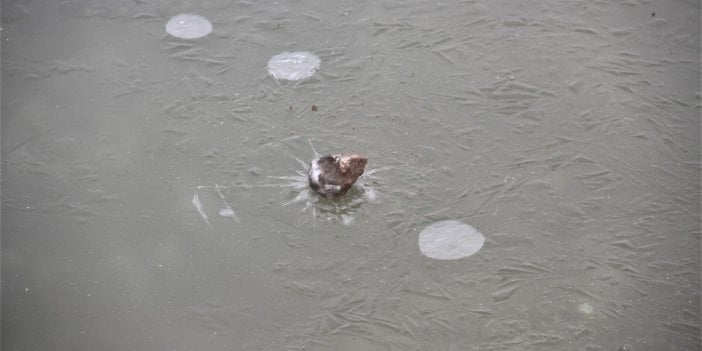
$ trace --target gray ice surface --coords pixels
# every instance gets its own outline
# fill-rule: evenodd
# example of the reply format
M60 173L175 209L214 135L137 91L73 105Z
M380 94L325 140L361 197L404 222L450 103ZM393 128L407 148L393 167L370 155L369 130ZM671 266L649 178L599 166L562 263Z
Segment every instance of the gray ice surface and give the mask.
M700 2L680 0L574 1L419 1L285 2L210 0L206 1L10 0L2 2L2 350L700 350ZM308 190L305 167L314 155L310 143L319 153L360 152L370 158L366 172L345 197L331 202ZM418 235L429 224L447 220L466 222L485 235L484 247L470 258L437 261L420 254ZM298 81L276 80L266 70L270 57L283 52L309 51L322 62L314 76ZM196 13L210 20L217 30L198 40L177 39L165 33L167 20L180 13Z

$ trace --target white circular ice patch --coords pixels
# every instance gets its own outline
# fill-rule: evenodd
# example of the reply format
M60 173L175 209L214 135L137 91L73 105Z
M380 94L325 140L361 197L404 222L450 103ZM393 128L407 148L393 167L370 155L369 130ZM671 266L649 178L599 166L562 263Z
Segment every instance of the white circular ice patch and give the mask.
M301 52L284 52L274 56L269 61L267 67L269 74L276 79L293 80L298 80L308 78L312 76L320 66L321 62L319 57L309 52L299 51Z
M185 14L180 14L173 17L168 21L165 27L167 33L177 38L186 39L195 39L203 37L209 34L213 28L212 23L204 17L198 15L183 13Z
M594 311L594 310L593 306L586 302L579 305L579 310L581 313L589 315L593 313Z
M459 259L473 255L481 249L485 241L485 237L473 227L460 221L452 220L447 220L434 223L426 227L419 235L418 241L420 250L425 256L436 259L443 260Z

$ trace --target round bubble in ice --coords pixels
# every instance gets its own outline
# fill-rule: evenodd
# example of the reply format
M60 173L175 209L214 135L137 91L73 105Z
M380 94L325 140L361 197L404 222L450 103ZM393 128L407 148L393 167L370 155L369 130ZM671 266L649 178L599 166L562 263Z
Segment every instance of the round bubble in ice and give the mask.
M433 223L426 227L419 235L418 239L420 251L427 257L442 260L446 260L459 259L471 256L481 249L485 241L485 237L473 227L460 221L452 220L446 220Z
M180 14L173 17L168 21L165 27L166 28L166 32L174 37L182 39L195 39L203 37L209 34L213 28L212 23L204 17L197 15L184 13L186 14Z
M311 77L319 69L321 62L319 57L309 52L299 51L301 52L283 52L272 57L269 61L267 67L269 74L276 79L291 80L299 80Z

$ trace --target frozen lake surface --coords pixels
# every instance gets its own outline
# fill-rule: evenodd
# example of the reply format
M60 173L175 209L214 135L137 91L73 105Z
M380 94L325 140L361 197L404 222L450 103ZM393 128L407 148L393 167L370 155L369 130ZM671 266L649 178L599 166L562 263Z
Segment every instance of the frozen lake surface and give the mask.
M8 0L2 3L2 350L700 350L700 1L414 1L295 2L211 1ZM366 172L344 198L332 201L320 197L307 186L306 168L316 153L359 152L369 157ZM282 53L306 53L303 69L282 65L289 79L269 73L269 60ZM470 224L485 242L439 244L461 233L436 223ZM176 37L165 33L169 20L180 14L199 15L208 22L178 22ZM420 232L439 226L432 239L434 258L421 253Z

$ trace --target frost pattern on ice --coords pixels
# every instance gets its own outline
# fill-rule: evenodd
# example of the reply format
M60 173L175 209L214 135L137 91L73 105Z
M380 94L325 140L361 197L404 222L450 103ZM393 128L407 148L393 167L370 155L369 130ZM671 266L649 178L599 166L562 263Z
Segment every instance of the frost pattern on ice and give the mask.
M233 218L237 223L241 223L239 218L231 207L226 201L224 196L220 188L221 187L216 184L215 183L215 188L225 207L224 211L220 211L220 215L225 216L226 216Z
M447 220L433 223L426 227L419 235L419 246L420 250L425 256L436 259L445 260L459 259L471 256L481 249L485 241L485 237L473 227L462 222L454 220Z
M193 197L192 202L198 212L206 223L211 227L213 227L212 226L208 219L208 215L205 212L201 202L200 202L197 190L196 190Z
M300 80L313 76L320 66L321 62L319 57L309 52L299 51L301 52L284 52L274 56L269 61L267 67L269 74L276 79L291 80Z
M194 39L201 38L212 32L213 27L211 22L203 16L185 13L174 16L170 19L165 26L166 32L174 37L182 39Z
M206 189L210 190L214 189L223 203L224 208L219 211L219 215L223 217L231 217L236 223L241 223L240 219L232 208L226 200L224 195L221 190L223 188L230 188L217 185L219 184L214 184L214 186L197 186L192 200L192 203L205 222L211 227L213 228L212 224L210 223L209 218L201 201L200 202L198 191L201 190Z

